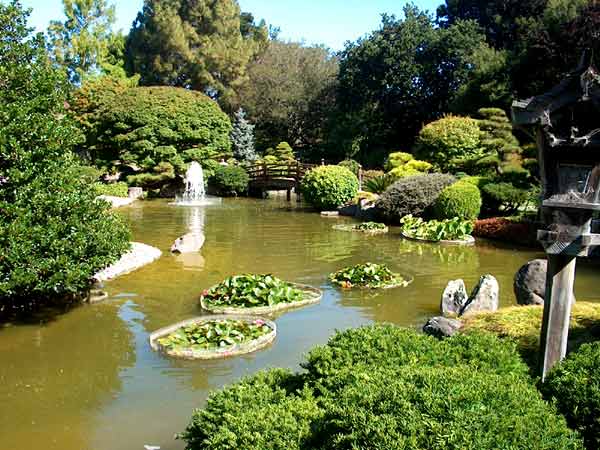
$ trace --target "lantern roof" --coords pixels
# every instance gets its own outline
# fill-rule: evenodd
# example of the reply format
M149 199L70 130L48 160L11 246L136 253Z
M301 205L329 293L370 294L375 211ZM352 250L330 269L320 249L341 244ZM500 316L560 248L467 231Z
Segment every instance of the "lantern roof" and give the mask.
M591 51L585 51L582 57L579 66L565 77L561 82L547 93L523 100L513 101L512 108L513 124L523 127L536 126L543 128L551 147L562 146L600 146L600 72L593 63Z

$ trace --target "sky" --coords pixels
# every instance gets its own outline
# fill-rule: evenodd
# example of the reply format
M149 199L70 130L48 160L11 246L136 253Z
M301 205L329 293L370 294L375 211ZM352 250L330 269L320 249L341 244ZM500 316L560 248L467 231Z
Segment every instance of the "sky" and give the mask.
M280 38L287 40L303 41L309 44L324 44L333 50L342 50L346 41L353 41L368 34L379 27L382 12L401 16L403 6L408 2L399 0L238 0L242 11L251 12L257 20L264 19L268 24L281 28ZM21 0L23 5L33 9L29 24L39 31L45 31L50 20L62 19L62 0ZM128 32L132 23L143 4L142 0L108 0L116 5L117 17L116 28ZM413 0L416 5L433 13L442 0Z

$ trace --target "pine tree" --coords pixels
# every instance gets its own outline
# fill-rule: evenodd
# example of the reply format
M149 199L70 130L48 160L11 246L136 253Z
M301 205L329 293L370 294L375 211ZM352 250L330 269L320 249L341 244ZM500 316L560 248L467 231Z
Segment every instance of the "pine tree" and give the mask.
M52 21L48 29L50 44L55 62L67 68L71 81L79 83L84 75L99 70L108 55L112 37L111 28L115 21L115 5L108 5L107 0L63 0L65 18L64 22Z
M487 154L492 155L497 155L499 162L498 168L501 172L507 170L517 170L521 168L522 159L521 155L522 151L519 145L517 138L513 135L511 122L504 111L498 108L483 108L478 110L478 114L480 118L478 122L482 133L481 143Z
M246 118L246 114L241 107L235 114L235 120L231 134L231 138L233 150L233 154L236 159L244 161L253 161L257 159L254 143L254 125L250 124Z
M291 146L286 142L281 142L274 148L268 148L265 152L265 157L271 157L278 161L294 160L295 158L293 150Z
M235 102L236 90L245 82L247 64L267 40L266 26L261 25L252 30L247 15L241 23L239 4L234 0L145 0L143 9L138 15L127 40L126 49L127 70L131 73L140 73L142 85L170 85L200 90L228 106Z

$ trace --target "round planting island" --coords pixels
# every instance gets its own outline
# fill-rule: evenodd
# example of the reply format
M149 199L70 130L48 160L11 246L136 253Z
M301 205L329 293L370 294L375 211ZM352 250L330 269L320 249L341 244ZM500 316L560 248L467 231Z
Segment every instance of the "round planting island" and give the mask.
M342 269L329 275L330 281L337 286L347 289L354 288L377 289L389 289L409 286L414 278L401 275L393 272L385 265L369 263L352 266Z
M271 275L240 275L230 277L209 289L204 291L200 299L200 304L203 309L215 314L237 314L256 315L271 314L282 311L301 307L319 302L322 297L322 291L310 286L283 281Z
M207 360L237 356L253 352L263 348L270 344L276 338L276 324L271 321L254 317L236 316L205 316L186 320L158 330L151 334L149 339L152 349L171 357L192 360Z
M389 229L385 224L374 222L365 222L358 224L346 224L334 225L332 228L339 231L354 232L360 232L366 234L372 235L388 233Z
M428 243L432 243L446 245L464 245L466 246L475 244L475 239L473 236L469 235L464 236L462 239L450 240L444 239L438 240L434 240L415 237L403 231L401 234L403 238L414 241Z

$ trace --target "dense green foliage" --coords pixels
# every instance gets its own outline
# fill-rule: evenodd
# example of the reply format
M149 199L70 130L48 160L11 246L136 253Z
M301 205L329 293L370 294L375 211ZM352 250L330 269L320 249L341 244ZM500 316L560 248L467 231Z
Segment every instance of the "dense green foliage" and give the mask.
M323 210L334 209L353 199L357 195L359 186L357 177L349 169L339 166L319 166L309 171L303 179L301 185L302 193L307 201L316 208Z
M131 74L139 72L141 85L163 85L189 88L206 93L228 105L235 102L236 92L244 81L248 64L265 43L267 35L265 24L255 26L241 18L239 6L236 0L199 1L193 2L182 0L146 0L134 23L127 39L126 48L127 67ZM245 24L246 32L241 29Z
M121 182L114 183L94 183L94 189L97 195L103 195L121 197L128 198L128 187L127 183Z
M209 185L221 196L237 196L245 194L248 191L249 177L248 173L242 167L236 166L222 166L220 165L215 168L213 173L208 180Z
M163 87L131 87L105 77L85 84L78 94L73 107L86 134L87 139L84 147L95 164L108 169L129 166L130 171L144 173L161 172L165 171L156 169L159 165L167 163L177 171L183 171L185 163L194 160L199 161L229 153L231 145L229 137L231 126L229 118L224 114L216 103L198 92L179 88Z
M415 160L411 154L403 152L392 152L388 157L386 161L385 166L389 176L395 180L411 176L423 174L429 172L433 165L425 161Z
M433 214L436 219L450 219L457 217L461 219L472 220L477 219L481 210L482 202L481 194L477 186L469 182L459 181L443 190L433 204Z
M568 358L556 367L549 375L541 387L542 392L547 399L555 402L558 409L566 418L570 427L580 432L584 439L588 449L600 448L600 380L598 376L600 369L600 343L596 342L582 346L575 352L570 354Z
M365 263L342 269L329 275L329 279L335 284L344 288L360 287L373 289L390 287L405 286L409 283L402 276L393 272L385 265L370 263Z
M157 340L158 344L167 350L180 350L184 349L197 350L212 350L229 347L238 344L246 343L259 338L274 331L262 320L258 319L251 323L240 320L227 320L219 319L196 324L188 325L179 329L168 335Z
M496 183L486 183L482 190L485 205L488 210L497 211L501 211L507 214L513 213L533 202L536 195L536 190L530 189L519 188L508 182L500 182Z
M233 156L240 161L255 161L258 157L255 150L254 141L254 125L250 124L246 118L246 114L244 110L240 108L235 115L235 120L233 124L233 128L230 135L232 144Z
M8 5L0 4L0 115L0 293L0 314L15 308L30 308L38 306L49 300L67 300L89 287L92 275L117 259L129 246L129 232L124 223L108 211L108 203L95 201L95 187L82 176L82 170L70 149L80 138L77 129L68 117L64 108L68 95L67 77L52 65L46 52L45 43L41 35L31 36L26 24L28 14L16 3Z
M290 303L303 300L304 297L303 292L292 285L271 275L240 275L230 277L210 289L203 292L202 297L207 304L213 306L225 306L242 307L273 306L282 303Z
M401 218L411 213L416 216L427 215L441 192L456 181L454 177L444 174L427 174L425 175L408 177L400 180L389 187L381 196L376 203L376 206L381 215L387 220L391 222L398 223Z
M264 155L264 160L269 163L291 161L295 160L294 152L291 146L286 141L281 142L274 148L271 147L265 150Z
M420 158L433 163L442 170L447 170L453 167L454 160L459 160L481 156L481 146L480 137L481 133L477 120L465 117L449 116L427 124L420 132L417 138L415 150L415 154Z
M549 405L542 401L527 375L527 368L516 353L514 345L489 335L457 336L443 341L390 325L377 325L336 333L327 344L311 351L305 364L306 374L297 375L281 370L262 372L212 395L204 409L195 411L190 425L180 437L186 440L188 450L234 449L263 450L273 449L300 450L367 448L371 449L457 449L472 448L557 449L582 449L582 443Z
M358 162L352 159L346 159L337 164L340 166L348 168L348 169L358 177L359 173L361 166Z
M465 220L457 217L440 221L436 220L424 221L423 219L408 215L401 218L402 231L406 236L417 239L421 239L433 241L450 240L463 240L469 236L473 231L473 222L470 220Z
M498 172L518 169L521 165L521 149L518 141L513 133L512 125L506 114L502 109L494 108L483 108L478 111L479 118L478 123L482 133L481 145L488 156L496 156L498 161L497 167L493 168ZM479 165L482 165L480 161Z

